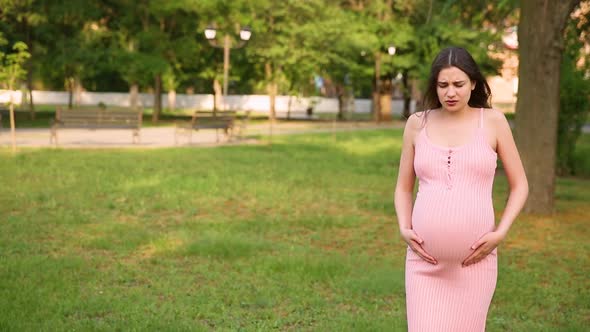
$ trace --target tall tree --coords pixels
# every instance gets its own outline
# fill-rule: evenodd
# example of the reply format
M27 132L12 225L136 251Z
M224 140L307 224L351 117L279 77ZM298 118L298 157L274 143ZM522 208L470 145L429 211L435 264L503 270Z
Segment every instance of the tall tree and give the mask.
M157 123L162 111L162 97L163 87L162 76L169 68L169 64L164 55L166 51L171 49L170 36L167 31L170 27L170 18L165 12L160 10L163 3L159 0L136 1L138 10L142 28L138 35L140 46L142 50L151 60L153 65L148 71L153 80L153 93L154 97L152 117L152 122Z
M510 20L505 17L515 8L514 0L501 0L492 4L485 2L477 2L465 0L447 0L443 1L423 0L381 0L377 1L361 0L342 1L341 7L360 13L366 28L366 38L374 39L371 51L374 58L373 82L374 118L379 120L380 108L385 114L389 114L391 96L392 76L402 75L402 88L406 101L405 111L409 113L409 100L411 91L418 82L418 89L429 75L430 65L435 55L446 46L462 46L470 51L486 73L495 72L500 65L499 61L492 59L488 56L488 47L500 39L503 24ZM398 49L392 58L387 55L388 46L394 46Z
M69 93L68 107L72 107L74 103L79 102L78 97L83 89L82 82L86 77L92 77L98 69L101 62L101 48L94 43L97 30L96 24L102 16L102 12L97 1L72 0L65 2L48 1L40 4L48 16L48 21L39 29L43 30L40 37L47 50L39 60L44 63L44 74L53 80L61 83Z
M519 77L518 98L516 108L516 122L515 139L519 147L530 186L529 198L524 208L524 212L546 214L553 213L556 164L557 125L559 108L559 86L565 26L570 14L580 0L553 1L549 0L522 0L520 22L518 28L519 50Z
M276 97L279 92L279 85L283 71L283 61L291 51L297 52L297 50L290 50L289 36L292 31L290 30L293 25L289 20L293 18L289 10L289 5L294 1L277 1L266 0L258 2L254 5L251 11L252 17L252 25L256 35L253 36L252 45L246 51L257 59L257 67L261 68L264 73L264 80L266 91L269 97L269 118L274 122L276 118L276 108L275 110Z
M24 41L28 48L28 52L32 55L25 64L27 75L26 79L27 91L26 100L28 104L31 118L35 119L35 113L33 96L32 92L33 88L32 84L33 80L33 69L36 60L37 46L39 42L37 39L37 32L39 25L46 22L47 18L47 14L43 12L39 0L0 0L0 25L7 25L1 29L9 32L11 39Z
M504 24L511 22L515 5L513 0L503 0L492 3L466 0L448 0L444 1L422 0L406 1L402 7L407 11L411 24L416 30L416 36L411 42L412 52L416 62L409 69L409 77L419 79L420 83L424 83L429 74L431 63L438 52L443 48L449 46L457 46L466 48L474 57L484 74L491 74L496 72L500 65L499 61L489 57L489 47L493 47L500 42Z
M26 72L23 68L24 63L30 56L27 50L27 45L22 42L17 42L13 45L11 53L5 54L0 51L0 81L9 92L10 96L9 102L10 122L11 129L12 149L14 153L16 150L15 119L14 112L13 91L17 82L25 76ZM2 46L5 42L0 34L0 46Z
M370 41L369 49L365 50L365 53L373 58L372 99L372 116L375 121L385 120L389 117L390 102L383 103L390 100L391 96L391 78L387 75L383 75L382 67L385 60L386 50L392 46L397 47L400 45L394 45L393 36L397 36L395 25L399 19L394 12L394 0L379 0L375 1L365 0L351 0L349 1L344 1L343 6L357 12L359 17L364 23L367 41Z
M182 78L186 76L186 68L191 67L190 62L198 53L199 49L196 36L203 34L197 29L198 23L206 18L203 14L203 3L190 0L179 0L175 1L161 0L150 0L149 7L149 12L152 17L149 24L156 23L148 29L151 38L144 38L144 43L150 46L153 55L161 59L165 65L155 73L155 94L156 100L153 120L156 121L161 110L161 96L162 88L168 89L169 107L174 103L174 96Z
M280 92L292 93L310 82L315 74L323 74L331 62L343 64L342 58L338 53L336 44L347 38L348 28L335 2L318 0L302 1L273 1L267 0L259 2L252 8L253 24L256 33L253 37L252 46L247 49L248 53L254 56L259 66L263 68L268 93L270 97L270 116L274 121L275 115L275 96Z
M354 11L333 7L326 11L325 23L320 26L311 27L310 34L320 29L324 34L319 34L324 40L324 44L329 46L322 56L325 61L319 71L316 67L314 73L332 81L338 102L338 118L343 120L354 95L355 85L362 85L364 80L370 82L372 75L372 67L363 62L361 54L364 50L371 49L375 39L367 36L366 25L361 16ZM302 83L309 82L310 76L301 77ZM297 71L297 67L293 67L293 71Z
M129 104L132 109L136 109L140 106L139 95L140 88L153 86L154 71L166 66L158 56L152 54L150 47L146 46L144 30L149 29L149 21L148 4L144 1L139 2L128 0L123 0L115 2L102 4L105 15L101 20L104 27L110 34L108 45L109 56L105 60L110 71L118 73L123 81L127 83L129 90Z

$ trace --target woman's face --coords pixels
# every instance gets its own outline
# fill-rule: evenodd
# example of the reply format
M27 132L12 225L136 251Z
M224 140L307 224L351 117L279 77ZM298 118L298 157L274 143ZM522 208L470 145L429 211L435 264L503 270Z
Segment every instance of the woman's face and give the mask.
M471 91L475 88L475 83L470 80L466 73L456 67L448 67L440 71L438 77L436 84L437 84L437 95L443 109L450 111L462 111L467 105L471 95Z

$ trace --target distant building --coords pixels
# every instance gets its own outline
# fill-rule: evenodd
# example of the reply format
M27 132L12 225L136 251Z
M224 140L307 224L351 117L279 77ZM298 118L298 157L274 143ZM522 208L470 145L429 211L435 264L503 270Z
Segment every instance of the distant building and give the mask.
M502 46L498 49L490 49L490 56L502 61L502 66L500 70L500 75L487 77L487 79L492 91L492 106L497 109L507 112L514 112L515 108L518 88L518 48L517 27L511 27L506 29L502 39Z

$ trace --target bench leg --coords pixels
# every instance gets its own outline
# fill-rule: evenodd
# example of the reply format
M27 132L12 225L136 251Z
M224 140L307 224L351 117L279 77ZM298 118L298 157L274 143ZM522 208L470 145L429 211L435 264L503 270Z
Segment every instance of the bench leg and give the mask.
M175 128L174 135L174 145L178 145L181 140L181 136L184 136L187 140L186 144L192 143L192 131L193 129L191 128L179 127L178 124Z
M132 137L132 144L136 144L140 143L140 141L139 130L133 130Z
M52 127L50 131L50 146L53 142L54 144L54 146L57 147L58 145L58 139L57 128L53 127Z
M335 140L336 138L335 131L336 133L336 119L335 117L332 121L332 139Z
M234 141L233 140L233 128L229 127L231 128L226 128L225 131L226 138L228 142Z
M189 138L187 138L187 145L192 133L192 128L190 129L185 128L177 124L175 125L174 138L174 144L177 145L179 144L181 135L182 136L189 136Z

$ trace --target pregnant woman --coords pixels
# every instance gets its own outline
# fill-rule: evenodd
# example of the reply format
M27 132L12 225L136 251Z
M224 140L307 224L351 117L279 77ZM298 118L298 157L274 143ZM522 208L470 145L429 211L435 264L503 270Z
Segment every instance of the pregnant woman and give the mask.
M503 113L490 108L490 89L472 57L464 48L450 47L441 51L434 60L424 99L425 111L414 114L407 120L403 137L403 144L395 195L395 205L401 236L408 245L405 276L408 331L450 331L457 332L484 331L488 309L495 289L497 276L497 246L505 237L512 223L522 208L528 194L528 182L509 125ZM492 188L498 156L501 160L510 188L509 197L501 218L496 225L492 199ZM418 192L413 203L413 193L416 176L418 180Z

